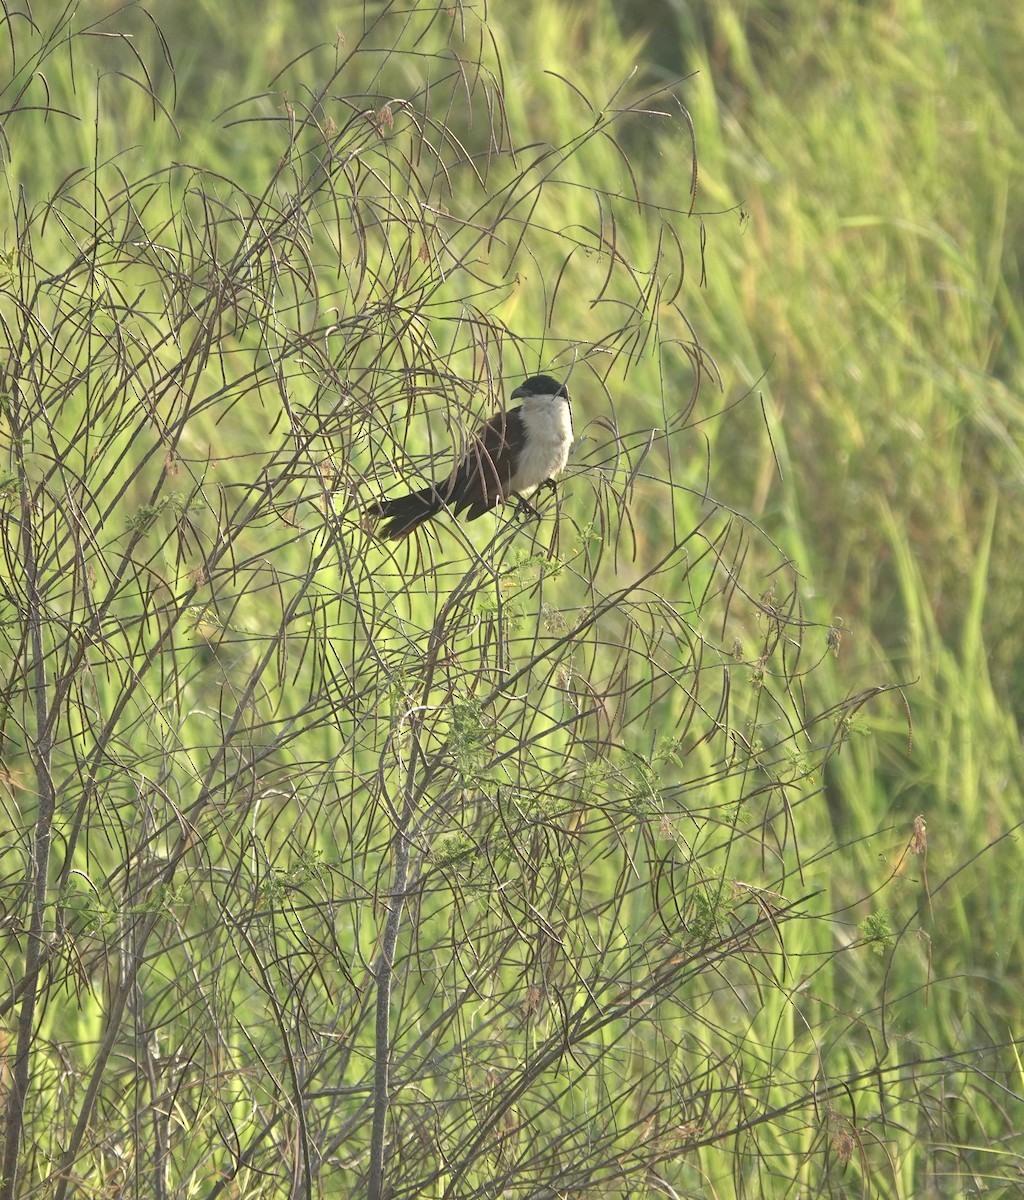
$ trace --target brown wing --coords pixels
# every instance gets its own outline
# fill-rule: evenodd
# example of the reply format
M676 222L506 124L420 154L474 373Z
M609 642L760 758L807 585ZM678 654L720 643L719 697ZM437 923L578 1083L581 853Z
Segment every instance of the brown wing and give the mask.
M457 514L467 512L467 520L473 520L508 497L510 481L525 440L525 430L519 407L499 413L481 427L468 450L442 489L446 501Z

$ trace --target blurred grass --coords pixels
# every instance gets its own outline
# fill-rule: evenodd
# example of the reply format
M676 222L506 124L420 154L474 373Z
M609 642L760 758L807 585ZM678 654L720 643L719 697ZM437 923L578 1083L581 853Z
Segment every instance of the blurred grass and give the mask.
M808 1058L825 1053L816 1038L824 1009L847 1014L850 996L881 990L922 999L899 1006L895 1035L932 1047L970 1043L976 1028L1020 1036L1022 861L1014 832L1024 810L1018 716L1024 701L1020 569L1024 549L1021 264L1024 79L1024 16L1008 2L972 12L947 1L926 6L807 3L682 5L654 44L606 5L531 3L513 23L492 11L493 36L516 75L507 77L510 125L545 142L553 129L574 128L585 105L552 71L568 77L597 104L638 66L637 91L666 71L697 71L685 88L701 155L698 201L708 232L705 287L700 291L697 237L686 247L684 308L722 372L725 399L705 391L697 414L713 447L711 492L756 518L802 571L814 619L843 624L842 651L807 683L817 700L857 690L866 679L904 681L913 716L910 754L905 713L892 695L871 710L823 780L809 780L796 816L800 846L841 845L827 860L820 911L832 908L836 941L856 940L868 893L891 914L896 941L884 957L865 947L819 975L806 1013ZM344 52L345 25L361 23L363 8L342 8L316 29L304 7L280 2L252 17L240 3L203 4L157 14L176 59L181 158L220 169L257 189L272 175L279 147L213 113L263 89L274 72L318 38L325 62ZM561 264L543 261L494 310L522 335L526 366L586 343L589 305L604 274L599 258L580 255L563 274L554 321L563 341L554 346L543 330L553 298L543 290ZM641 362L607 398L592 377L577 375L579 427L611 407L623 430L661 423L685 402L681 359ZM132 158L131 174L179 155L166 125L153 122L144 90L102 80L101 157ZM12 176L32 191L52 182L55 163L89 163L96 151L89 119L46 128L46 155L15 144ZM791 1006L770 988L747 1038L752 1059L799 1043ZM668 139L637 147L659 193L689 207L686 147ZM912 1140L903 1144L890 1195L948 1195L960 1182L921 1183L933 1169L916 1161ZM535 215L560 230L590 220L589 197L565 187ZM791 926L793 960L825 958L824 922ZM718 1197L732 1195L727 1156L708 1150L701 1171ZM230 454L260 449L264 430L253 412L237 420ZM658 234L640 217L619 234L641 260ZM794 1178L810 1127L801 1124L780 1161L779 1179ZM929 822L928 859L903 856L918 812ZM831 1045L830 1073L856 1070L857 1038ZM722 640L757 641L757 619L739 610ZM93 80L52 72L69 105ZM616 152L599 140L585 152L606 177ZM660 337L688 340L687 328L666 308ZM692 434L695 492L704 489L701 435ZM450 365L470 375L475 348L457 344ZM381 76L357 86L402 85L381 49ZM955 1131L966 1140L984 1141L984 1112ZM277 110L283 98L268 94L248 111ZM754 394L718 420L715 411L749 392ZM773 444L766 436L757 395L764 395ZM657 517L637 537L657 538Z
M828 613L844 617L843 663L887 662L893 678L911 681L914 754L869 759L860 772L846 754L839 770L849 821L866 829L891 813L906 821L916 806L927 812L947 865L1015 827L1022 807L1018 723L1024 680L1019 624L1024 430L1022 414L1020 235L1024 177L1022 131L1013 116L1021 104L1024 19L1016 5L993 4L983 14L952 6L792 5L784 22L767 6L724 5L716 8L709 45L690 57L700 69L691 103L699 139L705 207L741 205L746 218L714 223L701 327L733 391L749 385L765 395L785 476L770 471L771 451L751 416L719 424L715 441L717 482L790 549ZM1009 862L998 889L1017 916L1022 896Z
M687 44L684 62L700 71L688 86L701 160L702 210L732 210L729 218L710 222L708 286L690 313L722 369L730 397L750 388L765 398L781 480L754 404L712 427L716 489L763 522L798 561L819 619L844 621L841 658L812 680L811 688L854 682L868 663L907 687L913 718L913 753L893 698L868 718L874 736L853 739L827 770L826 797L835 836L847 847L829 862L831 896L844 921L865 916L842 909L873 872L897 937L884 977L886 995L909 995L891 1013L898 1038L934 1046L1000 1027L1020 1036L1022 861L1017 831L1024 811L1019 722L1024 693L1020 582L1024 431L1020 257L1024 187L1024 133L1015 117L1024 101L1024 18L1017 6L996 3L982 12L952 5L726 4L704 9L703 44ZM948 1195L969 1182L906 1159L899 1195ZM981 1178L1000 1152L985 1150L985 1117L970 1134L955 1119L951 1141L976 1139ZM927 818L928 857L901 860L915 813Z
M785 25L749 39L757 7L719 5L714 48L700 55L691 106L700 139L704 208L743 206L747 219L715 223L705 304L712 329L748 331L738 342L704 329L734 387L757 384L771 401L777 445L793 468L783 482L765 475L765 438L747 439L741 423L723 422L718 467L742 503L779 516L816 581L825 567L833 600L857 629L870 632L897 670L918 668L907 653L908 608L898 563L907 548L920 565L923 596L946 643L959 642L965 619L979 616L995 676L1016 709L1022 681L1020 647L1005 636L1020 607L1013 588L1003 586L1007 565L1020 557L1019 499L1022 480L1020 263L1021 133L1012 116L1018 109L1023 19L1013 6L996 4L981 14L951 7L793 5ZM979 535L995 503L994 555L982 614L971 611Z

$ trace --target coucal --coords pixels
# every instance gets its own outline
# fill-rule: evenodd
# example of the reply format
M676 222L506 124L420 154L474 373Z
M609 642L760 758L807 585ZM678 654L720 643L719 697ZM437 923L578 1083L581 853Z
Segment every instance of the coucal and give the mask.
M468 449L445 482L436 482L416 492L376 502L367 508L368 515L387 520L379 533L390 540L405 537L426 521L446 509L471 521L512 497L520 512L537 515L526 499L542 485L554 487L554 478L564 470L573 441L570 401L566 386L547 374L529 377L510 397L522 403L489 419L478 431Z

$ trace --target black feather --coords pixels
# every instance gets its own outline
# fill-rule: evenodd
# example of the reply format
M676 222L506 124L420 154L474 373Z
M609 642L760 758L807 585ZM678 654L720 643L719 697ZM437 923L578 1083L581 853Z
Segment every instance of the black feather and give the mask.
M379 533L386 539L403 538L447 506L457 515L465 514L468 522L476 519L510 497L509 486L519 454L523 447L525 433L519 407L497 414L481 427L468 450L447 480L406 495L374 502L366 511L369 516L387 519Z

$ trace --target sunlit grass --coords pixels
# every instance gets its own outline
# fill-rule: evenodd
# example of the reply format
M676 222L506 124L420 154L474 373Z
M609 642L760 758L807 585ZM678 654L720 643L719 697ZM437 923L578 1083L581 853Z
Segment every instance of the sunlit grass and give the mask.
M695 825L679 785L715 771L722 745L694 747L683 763L673 760L674 702L651 706L650 728L606 706L617 766L580 775L584 829L588 794L636 805L667 795L662 833L691 853L709 900L677 934L683 947L704 922L740 920L749 887L800 897L809 917L785 924L785 954L763 949L759 969L710 989L705 974L680 989L680 1022L699 1009L769 1104L868 1069L885 1039L936 1056L1019 1035L1020 926L1024 905L1019 843L1022 774L1014 703L1024 695L1018 637L1021 486L1019 228L1022 136L1011 120L1021 28L1013 14L947 13L948 22L846 6L791 19L784 31L765 34L748 7L719 6L715 40L680 51L680 66L700 68L686 89L702 162L697 205L709 234L702 291L696 221L667 273L686 290L611 346L593 343L593 307L624 305L622 292L602 293L610 246L643 263L658 243L659 228L629 204L632 184L608 129L591 137L576 161L597 180L620 179L623 202L611 216L576 178L521 201L535 267L479 301L517 333L517 344L471 338L447 298L409 344L458 376L504 380L539 366L571 373L578 433L610 414L622 436L666 424L690 402L687 316L719 364L724 394L704 388L691 427L651 454L636 478L638 524L600 551L609 586L614 555L648 561L671 522L692 525L705 503L706 437L712 445L710 495L752 515L781 549L753 548L767 606L784 553L797 564L814 628L806 631L807 688L782 715L763 699L765 613L737 595L722 626L694 631L731 685L731 725L754 780L774 752L793 754L783 816L773 789L759 811ZM814 1125L802 1110L741 1142L686 1150L692 1130L657 1131L680 1142L680 1178L693 1178L696 1195L852 1194L855 1186L894 1200L945 1189L922 1146L929 1136L983 1147L988 1122L1005 1127L987 1095L929 1127L918 1105L925 1085L895 1075L856 1111L858 1147L843 1142L854 1118L839 1088ZM288 611L289 592L275 574L315 575L327 640L339 657L360 653L344 640L353 580L316 552L325 498L303 496L271 532L255 532L230 594L181 633L191 673L157 735L177 765L171 786L154 763L138 784L166 787L179 813L187 810L252 667ZM507 56L508 123L537 140L538 175L560 168L545 152L648 84L642 38L620 37L610 8L536 4L514 26L493 13L496 46ZM378 728L319 728L273 764L281 783L315 763L330 797L333 768L358 776L364 751L400 708L436 613L436 590L403 595L403 563L365 537L357 591L380 612L397 603L378 646L392 676L378 691ZM494 580L465 626L541 596L564 621L586 610L590 492L594 479L621 482L640 452L612 467L587 458L598 437L585 441L560 501L560 526L542 525L538 553L558 552L567 565L549 578L542 563L519 564ZM16 151L9 178L37 191L65 164L151 155L154 169L180 153L139 87L110 77L78 83L100 97L99 152L87 102L83 122ZM407 452L418 470L500 397L437 392L437 409L408 412L382 372L374 432L349 449L348 476L400 488ZM259 192L273 177L283 150L261 123L205 126L204 84L224 90L227 74L171 25L171 44L187 45L178 79L184 159L222 170ZM280 417L274 395L251 392L245 405L208 404L182 440L186 500L197 481L250 486ZM284 792L269 832L254 836L247 870L218 900L225 913L290 884L292 838L321 849L335 866L367 832L291 811ZM538 792L565 752L566 678L583 678L592 695L613 694L617 629L610 622L583 663L566 651L532 693L549 729L531 735ZM172 537L180 511L145 509L153 481L139 476L117 503L108 553L141 528L171 597L193 584ZM787 723L871 684L905 685L815 739L847 738L819 777L786 742ZM216 103L258 94L303 25L286 4L269 6L245 43L246 71ZM681 213L690 207L686 129L673 115L663 141L631 146L631 157ZM256 726L330 666L304 658L308 613L289 627L280 688L247 700ZM451 531L439 581L457 581L501 526L490 519ZM245 825L229 793L195 830L212 861ZM97 670L74 733L87 751L89 702L106 712L117 702L117 679ZM672 514L643 502L689 458L693 485ZM466 173L449 205L459 221L493 216ZM448 71L459 20L432 28L436 70ZM543 637L512 622L508 664L533 654ZM385 56L355 87L409 86ZM438 213L430 253L473 241ZM257 1014L271 987L242 981L231 999ZM132 442L104 442L111 491ZM318 382L314 371L289 378L290 398L310 402ZM479 241L481 269L501 266L510 245ZM270 92L238 112L256 118L291 101ZM368 923L343 935L369 961L374 933ZM686 576L697 597L716 583L711 561ZM223 42L234 23L226 4L205 13ZM626 347L632 363L605 380L606 351ZM927 821L928 846L909 850L918 814ZM69 103L78 94L57 68L55 96ZM687 668L686 646L651 660ZM452 723L441 713L429 734L443 745ZM211 508L193 515L212 533L223 514ZM438 433L436 412L456 410L459 420ZM345 53L327 30L319 56ZM659 337L668 344L657 361L645 351ZM892 942L865 936L888 923Z

